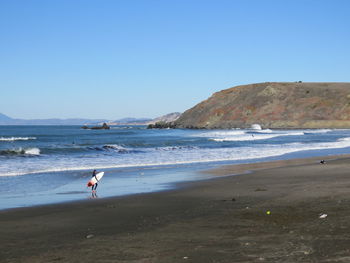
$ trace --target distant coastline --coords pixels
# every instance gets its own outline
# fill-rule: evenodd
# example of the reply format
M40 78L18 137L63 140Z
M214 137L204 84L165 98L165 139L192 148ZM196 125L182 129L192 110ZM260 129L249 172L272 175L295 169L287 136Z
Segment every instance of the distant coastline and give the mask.
M101 125L105 123L109 125L146 125L160 121L173 121L177 119L181 114L177 112L169 114L152 119L153 118L125 118L117 120L99 119L72 118L66 119L53 118L51 119L18 119L12 118L4 114L0 113L0 125Z

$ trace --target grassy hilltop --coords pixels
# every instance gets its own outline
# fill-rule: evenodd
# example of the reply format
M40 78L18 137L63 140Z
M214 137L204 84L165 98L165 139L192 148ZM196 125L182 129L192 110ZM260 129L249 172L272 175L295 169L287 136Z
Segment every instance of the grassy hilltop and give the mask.
M215 93L209 98L183 113L178 120L174 123L176 128L246 128L256 123L261 125L264 128L350 128L350 83L315 83L287 82L268 82L238 86Z

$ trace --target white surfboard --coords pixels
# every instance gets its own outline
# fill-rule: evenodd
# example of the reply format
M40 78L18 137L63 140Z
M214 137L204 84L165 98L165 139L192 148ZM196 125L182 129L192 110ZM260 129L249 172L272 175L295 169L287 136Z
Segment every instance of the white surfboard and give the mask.
M98 182L100 181L104 174L104 172L100 172L98 173L93 177L91 178L87 184L88 187L90 187L94 185Z

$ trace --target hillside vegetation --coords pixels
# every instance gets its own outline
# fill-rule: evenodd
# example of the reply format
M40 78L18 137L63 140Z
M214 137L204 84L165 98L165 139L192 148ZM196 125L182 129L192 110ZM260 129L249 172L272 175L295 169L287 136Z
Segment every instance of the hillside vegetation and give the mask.
M211 129L216 128L245 128L249 127L253 124L259 124L264 128L350 128L350 83L310 83L292 82L288 83L276 82L261 83L238 86L215 93L209 98L183 113L174 124L176 128L207 128Z

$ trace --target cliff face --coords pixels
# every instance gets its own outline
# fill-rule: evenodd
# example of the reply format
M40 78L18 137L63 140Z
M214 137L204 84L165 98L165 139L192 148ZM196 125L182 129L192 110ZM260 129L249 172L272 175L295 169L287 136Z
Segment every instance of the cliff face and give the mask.
M183 113L175 122L175 128L219 128L223 129L228 128L246 128L256 123L261 125L264 128L350 128L350 83L292 83L269 82L238 86L215 93L208 99L200 103Z

